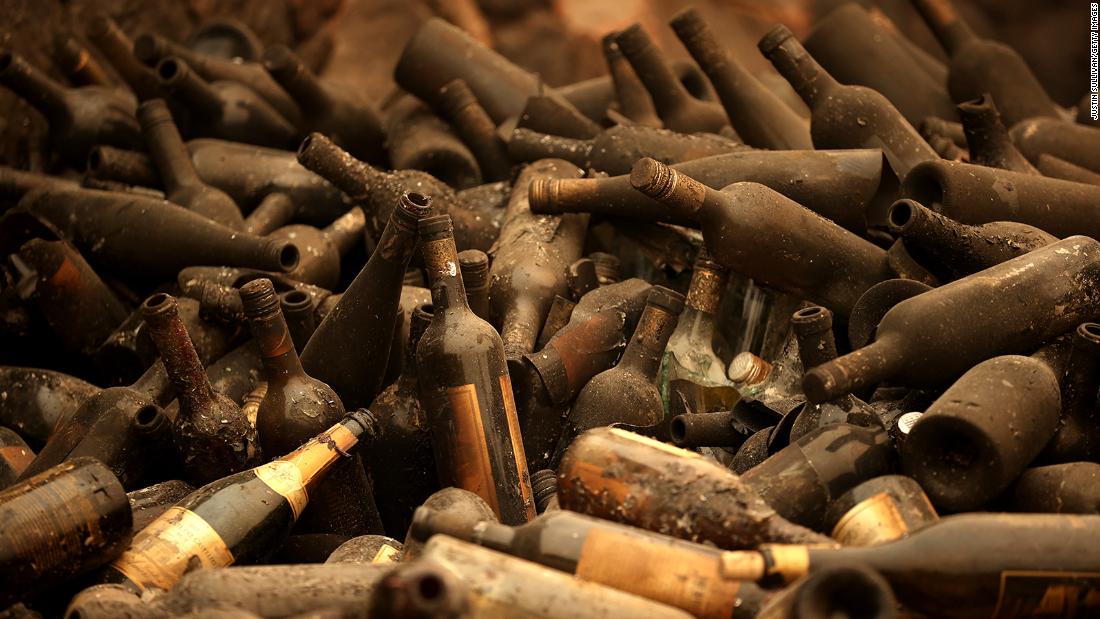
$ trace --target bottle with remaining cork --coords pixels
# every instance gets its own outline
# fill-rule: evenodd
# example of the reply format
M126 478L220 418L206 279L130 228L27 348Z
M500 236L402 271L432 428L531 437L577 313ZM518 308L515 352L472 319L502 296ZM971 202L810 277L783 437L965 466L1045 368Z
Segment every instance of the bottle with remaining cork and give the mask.
M467 489L481 496L506 524L520 524L534 517L535 509L510 379L500 334L470 309L459 269L450 216L443 215L421 219L419 226L424 261L432 292L433 312L431 324L421 337L417 350L420 398L431 428L437 468L441 483Z

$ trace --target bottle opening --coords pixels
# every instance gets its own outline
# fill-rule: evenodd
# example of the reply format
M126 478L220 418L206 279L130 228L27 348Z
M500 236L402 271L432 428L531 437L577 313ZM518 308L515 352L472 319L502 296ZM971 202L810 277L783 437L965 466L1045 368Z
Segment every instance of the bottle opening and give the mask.
M1078 332L1081 336L1094 342L1100 341L1100 324L1092 322L1088 322L1086 323L1082 323L1078 328Z
M311 305L311 297L306 293L300 290L293 290L282 295L282 302L285 307L292 309L299 309Z
M915 210L910 202L905 200L901 200L893 204L890 209L888 216L890 224L900 228L905 226L913 217Z
M300 144L297 152L299 157L301 157L303 153L307 152L311 148L312 144L315 134L311 133L304 138Z
M182 73L181 65L179 61L174 58L166 58L157 65L156 71L159 78L162 82L170 82L178 78Z
M818 306L814 306L801 309L795 312L795 318L807 319L815 317L823 313L824 308Z
M687 431L687 425L682 416L677 416L671 420L669 428L670 436L675 444L680 445L686 439Z
M135 421L138 427L145 428L153 426L160 414L160 409L153 405L147 405L138 410L135 416Z
M415 205L424 208L431 206L431 198L426 195L414 192L411 192L406 194L408 200Z
M145 312L151 312L155 313L160 311L164 311L171 306L173 300L172 296L166 293L156 293L146 299L142 306L142 310Z
M445 586L442 580L437 576L433 574L425 574L420 577L417 583L416 588L418 594L423 600L432 601L439 599L443 594Z
M791 30L785 26L780 24L774 27L759 40L758 45L758 49L766 56L767 56L786 41L794 36Z
M284 271L289 271L294 269L298 264L300 256L299 249L294 244L288 243L279 250L278 260L280 265Z
M103 163L103 158L100 147L93 147L88 153L87 167L88 171L95 172L99 171Z

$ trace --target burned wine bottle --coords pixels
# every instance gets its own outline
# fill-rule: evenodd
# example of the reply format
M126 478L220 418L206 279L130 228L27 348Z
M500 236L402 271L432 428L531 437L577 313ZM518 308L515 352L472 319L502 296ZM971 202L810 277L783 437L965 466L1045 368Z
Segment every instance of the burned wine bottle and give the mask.
M886 380L907 386L936 386L952 380L981 361L1012 352L1023 352L1075 327L1080 322L1100 316L1100 282L1095 268L1100 256L1100 242L1076 235L900 302L885 314L878 326L873 343L807 372L802 387L811 402L825 402ZM1003 290L1019 290L1020 295L1004 295Z
M619 33L614 31L604 35L601 41L604 57L612 81L614 92L614 103L617 103L617 113L622 114L634 124L660 128L663 124L655 109L653 101L645 87L641 82L619 48L616 39Z
M333 388L349 406L363 406L369 403L382 388L391 344L405 270L414 252L417 241L417 223L431 212L434 205L431 197L416 192L400 196L398 205L392 211L374 252L331 311L319 325L302 353L302 364L306 372Z
M142 64L133 54L134 44L111 17L103 12L92 15L84 32L93 45L100 51L141 102L159 96L158 82L152 70Z
M779 619L821 616L826 617L865 617L871 619L895 619L899 616L898 603L888 582L876 571L854 562L850 564L824 567L797 580L787 587L771 596L756 615L757 619Z
M366 217L361 208L352 207L349 211L322 229L302 224L289 224L276 229L266 235L267 239L294 242L300 251L300 260L295 268L286 273L286 277L297 281L327 289L336 289L340 281L341 258L362 241L366 224Z
M1092 322L1079 324L1074 332L1064 374L1061 378L1062 408L1061 420L1053 437L1038 458L1042 463L1067 462L1082 460L1096 460L1100 455L1100 426L1097 422L1100 413L1097 409L1097 392L1100 385L1100 324Z
M966 137L970 163L1009 170L1026 174L1039 175L1038 171L1015 146L1002 120L996 104L990 94L986 93L977 99L960 103L958 109Z
M596 428L578 437L564 454L559 467L559 500L562 508L697 542L709 542L721 548L747 548L771 541L795 543L830 543L827 538L786 520L767 505L761 497L736 475L695 453L616 428ZM698 496L707 496L707 501L699 501Z
M704 229L704 241L713 258L734 271L793 295L818 302L845 319L861 294L875 284L892 276L883 250L763 185L746 182L735 183L719 192L653 159L643 158L635 164L629 181L636 190L683 214L696 218ZM772 249L766 256L749 249L759 243ZM808 255L815 256L811 263L802 258Z
M375 423L368 410L361 410L349 414L333 426L290 453L261 466L216 480L202 487L172 507L135 536L129 547L99 574L100 581L118 583L138 593L155 588L170 590L193 565L205 569L258 561L275 551L309 503L311 495L324 480L331 467L362 444L375 438Z
M883 475L863 482L855 486L831 502L824 516L824 525L831 529L831 536L845 546L870 546L905 537L937 521L939 516L919 484L911 478L900 475Z
M196 173L189 154L166 103L161 99L153 99L143 103L138 109L138 116L149 152L156 166L165 191L165 199L234 230L243 230L244 220L236 203L224 192L205 183Z
M922 16L950 57L948 77L948 91L956 103L976 99L988 92L998 104L1006 126L1011 127L1023 120L1035 117L1059 118L1056 106L1021 56L1008 45L993 40L980 38L960 16L950 0L911 0L914 6Z
M888 213L889 231L902 239L906 250L920 265L926 268L942 281L951 281L991 267L1057 241L1055 237L1033 226L1012 221L998 221L976 226L959 223L910 199L902 199L893 204Z
M136 103L133 96L123 90L94 86L74 88L64 87L25 61L21 56L6 50L0 50L0 84L10 89L42 113L48 121L50 140L54 149L75 165L81 165L92 147L98 144L107 144L124 148L138 148L142 144L140 128L135 118Z
M1018 477L1007 493L1007 505L1012 511L1033 513L1100 514L1100 464L1093 462L1070 462L1027 469Z
M323 81L308 68L296 54L284 45L274 45L264 50L263 67L291 96L300 108L302 115L301 130L323 133L357 158L377 164L385 162L384 139L379 114L370 103L358 97L354 89L344 88Z
M100 388L75 377L59 372L35 368L0 365L0 384L4 384L7 398L0 398L0 425L14 429L35 449L40 449L55 430L65 425L84 402L101 392Z
M654 425L665 420L665 406L656 382L666 346L684 306L684 295L660 286L654 286L648 293L645 307L632 336L618 364L614 367L594 376L581 390L571 408L557 450L562 453L576 437L586 430L618 422L641 426Z
M473 491L484 499L506 524L519 524L534 518L535 512L526 460L501 338L493 328L470 310L457 266L458 260L449 216L442 215L422 219L419 224L423 256L432 291L433 313L431 324L422 336L417 349L417 365L420 370L420 398L431 428L436 463L441 483Z
M196 353L185 327L178 314L176 298L158 292L147 299L140 308L149 333L157 347L180 403L180 409L173 423L173 434L182 464L190 479L203 483L243 470L261 458L255 432L235 402L214 391Z
M183 268L195 265L241 266L278 271L290 271L299 261L299 250L292 242L264 239L237 232L165 201L129 194L82 189L71 191L41 190L29 193L19 203L20 207L53 223L85 253L90 261L114 270L154 278L172 278ZM135 255L143 256L141 261L133 261Z
M467 145L476 158L485 181L505 180L510 176L512 164L508 156L506 145L497 132L497 127L466 83L461 80L454 80L443 86L434 100L437 110L444 116Z
M190 112L189 124L199 135L278 148L286 148L293 144L298 135L296 128L269 104L246 86L234 81L220 80L209 82L200 77L182 58L169 56L160 60L155 69L161 89L175 101Z
M546 159L526 167L514 185L495 247L489 274L490 281L489 302L494 322L501 325L500 332L506 357L511 362L533 351L540 329L555 296L567 292L566 270L570 264L581 257L589 217L582 214L555 216L538 215L531 212L528 188L539 179L580 177L581 170L562 160ZM536 261L530 258L536 255L541 258Z
M1012 142L1029 161L1037 165L1043 155L1053 156L1094 173L1100 171L1100 150L1097 146L1097 140L1100 135L1100 127L1067 122L1056 118L1036 117L1021 121L1009 129Z
M787 27L778 25L766 34L758 44L760 50L789 82L811 109L810 131L815 148L880 148L899 178L904 178L913 167L922 162L940 159L938 155L888 99L876 91L863 86L842 85L815 61Z
M665 59L640 24L634 24L618 34L614 40L651 96L658 115L668 129L682 133L707 132L716 133L725 126L730 125L724 109L712 101L703 101L694 97L679 80Z
M126 548L132 537L132 515L125 491L110 470L93 458L79 458L61 464L0 492L0 519L4 524L0 534L0 571L5 575L0 584L0 606L7 607L21 600L28 600L76 576L96 568L111 560Z
M1096 574L1100 561L1093 552L1082 551L1100 544L1100 516L980 514L953 515L897 541L864 547L818 548L796 545L765 545L754 551L740 551L727 556L728 575L744 579L776 583L788 582L823 568L849 562L859 562L881 573L890 583L902 603L918 611L937 617L985 617L999 609L1009 609L1018 616L1026 616L1039 610L1065 616L1090 616L1098 607L1100 582Z
M808 124L759 81L723 48L701 14L694 8L688 8L675 15L670 23L678 37L708 77L739 136L751 147L779 150L813 149Z
M476 315L484 320L489 320L490 261L487 254L479 250L468 249L458 252L459 265L467 295L467 300L472 310Z

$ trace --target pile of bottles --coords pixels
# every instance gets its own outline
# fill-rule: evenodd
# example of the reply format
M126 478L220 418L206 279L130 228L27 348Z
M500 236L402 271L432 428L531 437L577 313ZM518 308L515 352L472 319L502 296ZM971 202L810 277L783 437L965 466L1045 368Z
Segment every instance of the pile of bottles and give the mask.
M49 122L53 174L0 168L0 490L0 615L7 617L368 617L729 617L1100 617L1100 241L1100 126L1053 103L1016 51L973 33L948 0L912 0L950 59L944 65L881 15L849 2L825 16L802 43L782 24L770 29L757 46L806 104L796 109L735 60L698 11L686 8L670 24L695 63L670 63L638 24L603 39L608 76L554 89L441 18L428 19L406 44L394 73L404 93L380 110L355 91L325 80L286 46L233 60L145 33L132 39L106 14L88 20L84 36L95 48L66 87L10 50L0 52L0 84L38 109Z

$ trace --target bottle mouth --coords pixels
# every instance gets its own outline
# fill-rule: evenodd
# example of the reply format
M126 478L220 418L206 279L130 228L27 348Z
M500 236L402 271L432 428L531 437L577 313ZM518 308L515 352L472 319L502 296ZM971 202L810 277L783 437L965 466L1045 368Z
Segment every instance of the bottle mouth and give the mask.
M160 407L151 404L142 407L136 412L133 422L135 427L140 431L145 432L151 432L156 430L163 426L166 420L163 412Z
M147 298L142 304L140 308L142 315L147 317L156 316L162 316L177 311L177 301L172 295L165 293L155 293Z
M645 31L640 24L635 23L622 31L615 37L615 42L621 51L628 56L646 49L652 45L649 35Z
M917 210L911 200L899 200L890 207L887 218L891 227L899 231L904 229L913 221Z
M424 217L431 211L432 205L432 198L428 195L415 192L404 193L401 201L404 209L414 215L419 219Z
M291 290L280 295L280 302L281 306L285 312L312 311L313 302L312 297L304 291L298 290Z
M820 306L813 306L797 310L792 316L791 322L797 331L804 335L819 332L831 327L832 323L832 319L831 312L825 308Z
M630 174L630 182L632 187L650 197L659 200L667 197L673 193L678 183L678 173L670 167L646 156L635 163Z
M646 300L646 304L658 307L671 313L677 315L683 310L685 298L684 295L662 286L654 286L650 291Z
M1077 329L1077 335L1091 344L1095 345L1100 343L1100 323L1091 322L1087 322L1079 325Z
M541 214L558 214L562 212L557 203L557 199L560 186L560 179L537 178L530 183L528 189L528 202L533 213Z
M277 268L283 272L289 272L293 270L298 266L300 259L300 250L292 241L282 241L280 242L273 242L273 254Z
M794 37L793 33L786 25L779 24L774 27L763 36L758 43L758 48L764 56L769 56L773 52L787 40Z
M171 85L180 81L187 74L187 67L183 60L173 57L166 57L157 64L155 71L157 77L160 83L164 85Z
M703 34L706 29L706 25L702 17L694 7L688 7L673 16L669 23L680 39L693 39Z
M243 304L245 315L251 318L256 318L270 315L279 311L280 307L280 300L270 279L266 278L257 278L239 287L239 294Z
M451 114L456 114L467 107L478 103L477 98L464 80L460 79L456 79L449 82L440 88L438 97L440 102L447 110Z

